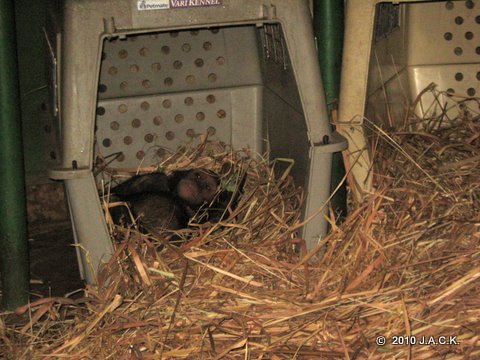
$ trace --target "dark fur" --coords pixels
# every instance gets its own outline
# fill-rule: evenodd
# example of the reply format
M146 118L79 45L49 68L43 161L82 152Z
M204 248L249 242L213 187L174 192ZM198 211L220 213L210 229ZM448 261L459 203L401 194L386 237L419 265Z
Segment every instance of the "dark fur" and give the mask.
M218 194L219 180L218 176L204 169L194 169L185 171L177 171L168 176L161 173L154 173L142 175L136 175L112 189L112 194L120 200L127 203L141 228L152 233L159 232L166 229L175 230L186 228L190 219L204 205L210 205L206 212L206 217L202 218L200 222L218 222L228 213L226 210L233 193L225 191ZM113 208L111 212L114 222L120 224L131 224L130 217L126 208L120 209Z
M136 175L132 177L124 182L118 185L111 190L113 194L118 196L123 199L133 195L144 193L172 193L171 184L172 180L163 173L152 173L150 174L140 175Z

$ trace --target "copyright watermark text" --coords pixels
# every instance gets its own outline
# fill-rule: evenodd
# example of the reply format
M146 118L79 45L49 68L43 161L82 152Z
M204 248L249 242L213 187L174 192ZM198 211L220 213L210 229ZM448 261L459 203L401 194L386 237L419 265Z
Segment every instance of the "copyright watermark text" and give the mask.
M404 335L400 336L396 335L393 335L390 340L385 336L381 335L377 336L375 341L378 346L393 345L458 345L459 343L457 336L426 336Z

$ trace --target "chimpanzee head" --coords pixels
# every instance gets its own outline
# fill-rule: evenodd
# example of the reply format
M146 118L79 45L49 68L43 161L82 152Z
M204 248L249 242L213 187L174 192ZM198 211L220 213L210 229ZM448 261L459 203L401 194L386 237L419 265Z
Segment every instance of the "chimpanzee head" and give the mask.
M177 195L190 206L194 207L198 207L205 203L211 202L214 198L217 192L219 185L219 179L215 174L204 169L194 169L184 172L184 177L181 177L177 184L176 189Z

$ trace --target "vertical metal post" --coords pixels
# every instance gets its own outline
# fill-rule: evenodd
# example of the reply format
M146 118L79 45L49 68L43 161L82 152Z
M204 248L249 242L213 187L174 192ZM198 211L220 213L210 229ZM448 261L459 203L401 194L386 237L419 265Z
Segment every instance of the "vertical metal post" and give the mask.
M325 89L328 111L331 116L333 110L338 109L338 103L340 83L344 29L344 0L313 0L314 27L323 84ZM335 190L345 175L345 170L341 153L334 153L332 159L331 191ZM346 188L345 183L338 191L332 200L332 206L336 214L342 218L346 215Z
M14 5L13 0L0 0L0 158L0 271L2 290L2 307L10 310L27 302L29 285L28 254L24 169L23 156L17 61L14 13Z

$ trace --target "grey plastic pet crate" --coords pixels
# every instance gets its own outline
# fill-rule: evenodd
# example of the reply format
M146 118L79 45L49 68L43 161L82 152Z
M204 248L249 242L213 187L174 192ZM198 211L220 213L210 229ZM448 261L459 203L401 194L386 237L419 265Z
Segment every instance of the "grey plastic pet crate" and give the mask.
M88 282L94 282L94 272L101 261L107 261L112 251L112 245L103 214L92 170L94 156L121 153L110 166L123 168L158 163L163 148L175 149L179 145L196 145L196 134L208 134L210 139L218 139L232 145L234 149L250 148L253 153L262 154L268 148L272 157L292 158L295 162L293 174L297 184L305 187L308 193L303 216L319 215L302 228L302 234L311 248L327 232L327 223L320 209L329 197L331 160L332 153L346 148L346 140L330 130L315 48L309 9L306 1L212 0L147 0L143 1L121 0L110 1L70 0L53 9L46 32L51 54L52 93L54 111L57 115L60 150L58 167L50 170L51 178L64 180L76 239L85 251L81 251L84 276Z
M438 90L444 91L437 100L429 93L423 95L415 110L420 119L452 107L451 95L465 99L464 106L470 102L472 111L479 114L478 99L480 92L480 0L440 1L423 1L409 0L395 1L373 0L348 0L346 10L345 38L343 58L339 113L339 132L347 138L349 145L347 155L356 186L351 186L358 199L372 191L372 156L367 139L369 125L365 118L387 129L403 122L410 105L429 84L435 84ZM411 124L411 130L415 130L422 124ZM452 108L447 114L456 113L458 109Z

